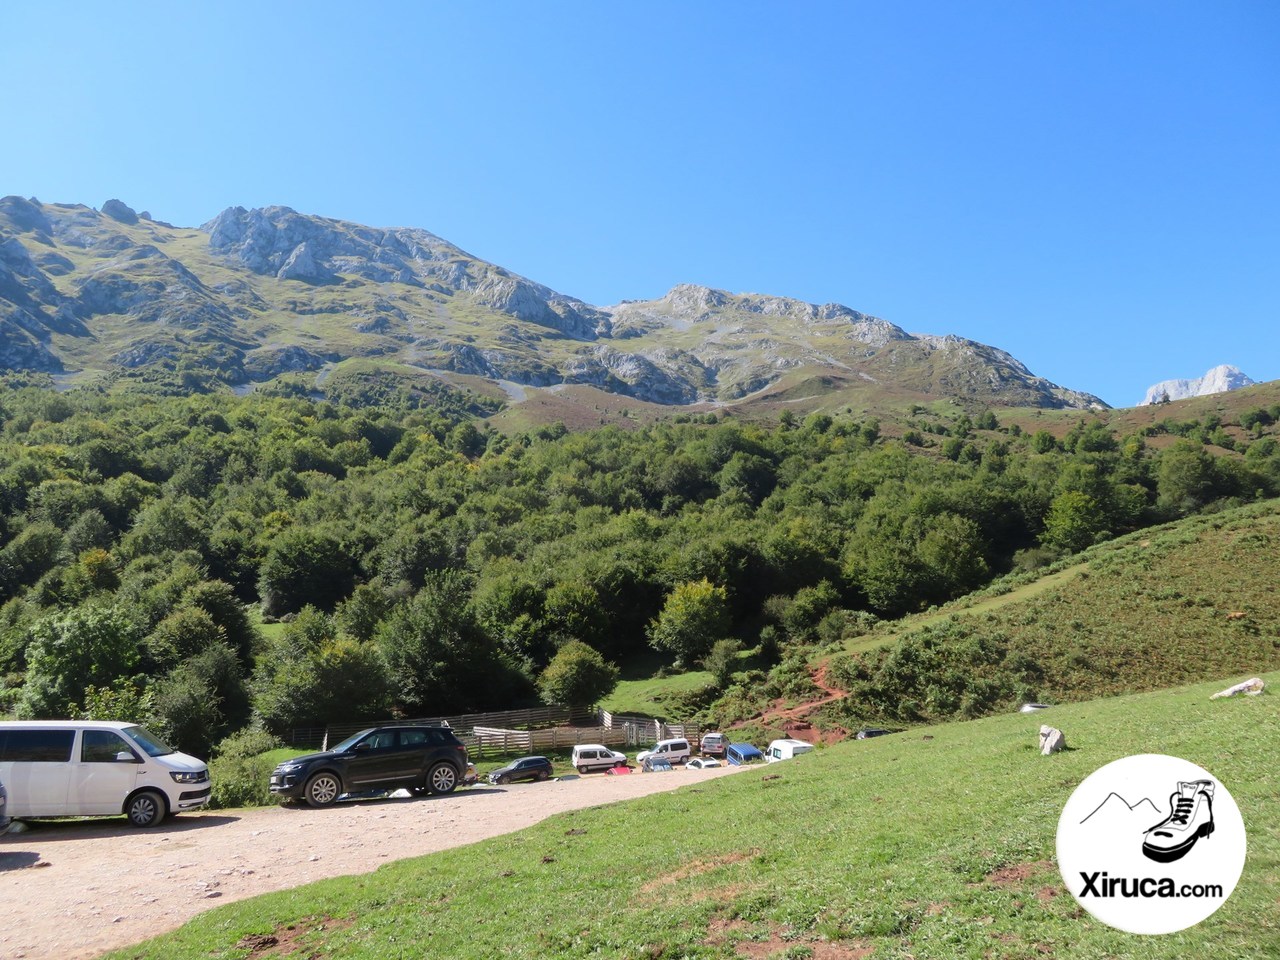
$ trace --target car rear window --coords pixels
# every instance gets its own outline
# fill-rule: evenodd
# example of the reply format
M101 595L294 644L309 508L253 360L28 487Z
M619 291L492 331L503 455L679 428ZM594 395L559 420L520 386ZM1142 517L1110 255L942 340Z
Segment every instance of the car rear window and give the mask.
M68 762L71 757L75 733L73 730L42 729L12 730L0 731L0 762Z
M405 729L400 731L400 745L405 747L426 745L441 746L449 743L449 736L444 729L436 728L426 728L424 729Z

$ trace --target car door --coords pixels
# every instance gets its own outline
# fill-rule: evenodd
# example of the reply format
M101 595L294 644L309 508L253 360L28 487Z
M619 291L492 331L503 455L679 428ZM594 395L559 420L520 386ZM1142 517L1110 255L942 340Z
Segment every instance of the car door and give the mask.
M392 729L373 732L353 746L347 768L346 787L349 792L368 791L398 785L403 778L400 764L403 759L403 753L397 749L397 732Z
M399 730L398 734L395 776L405 785L415 785L425 777L427 770L442 753L441 748L447 746L446 736L443 730L431 728L408 728Z
M111 730L84 730L81 734L78 762L72 764L69 812L84 815L109 815L121 812L126 798L136 786L139 772L143 769L144 762L123 738Z

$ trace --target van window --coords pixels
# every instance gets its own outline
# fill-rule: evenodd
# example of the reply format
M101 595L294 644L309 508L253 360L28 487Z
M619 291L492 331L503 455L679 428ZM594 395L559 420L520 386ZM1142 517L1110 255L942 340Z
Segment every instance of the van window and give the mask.
M123 739L110 730L85 730L82 735L82 746L81 761L87 763L110 762L123 762L117 760L117 753L126 752L136 760L136 756Z
M11 762L70 762L75 732L71 730L58 730L42 729L18 730L10 729L0 734L0 761Z

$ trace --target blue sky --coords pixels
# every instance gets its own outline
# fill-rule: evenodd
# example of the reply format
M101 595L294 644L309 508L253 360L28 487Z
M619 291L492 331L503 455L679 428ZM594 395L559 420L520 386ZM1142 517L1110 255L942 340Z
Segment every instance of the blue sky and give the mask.
M0 7L0 54L8 80L0 192L98 206L112 196L178 225L199 225L229 205L279 205L379 226L421 226L480 256L594 304L657 296L678 282L844 303L917 332L958 334L1006 349L1040 375L1122 406L1136 402L1150 383L1232 362L1257 380L1280 379L1280 4L1271 2L661 3L59 3L10 0Z

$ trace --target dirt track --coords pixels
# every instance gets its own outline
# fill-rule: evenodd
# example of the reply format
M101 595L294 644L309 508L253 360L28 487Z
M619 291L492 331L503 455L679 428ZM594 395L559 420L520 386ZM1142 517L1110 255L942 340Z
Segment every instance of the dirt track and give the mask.
M0 838L0 956L8 960L46 958L89 958L176 927L198 913L221 904L330 877L368 872L390 861L459 846L526 827L556 813L641 796L732 773L742 768L722 768L708 771L676 770L669 774L595 775L567 781L467 789L445 797L346 802L324 811L292 806L180 815L151 830L132 829L122 819L36 823L29 831Z

